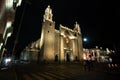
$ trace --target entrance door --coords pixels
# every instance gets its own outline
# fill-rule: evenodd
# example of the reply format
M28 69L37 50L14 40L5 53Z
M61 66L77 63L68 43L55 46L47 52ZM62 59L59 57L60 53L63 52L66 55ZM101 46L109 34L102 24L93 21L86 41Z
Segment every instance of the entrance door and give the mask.
M55 55L55 62L59 61L58 60L58 55Z
M68 52L66 55L66 61L69 62L70 62L70 54Z

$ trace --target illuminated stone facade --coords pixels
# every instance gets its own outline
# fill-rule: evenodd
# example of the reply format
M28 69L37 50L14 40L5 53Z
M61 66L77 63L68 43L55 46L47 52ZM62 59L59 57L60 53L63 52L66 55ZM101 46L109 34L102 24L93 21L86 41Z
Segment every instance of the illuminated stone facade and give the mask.
M115 52L113 50L109 50L107 47L106 50L102 49L102 47L98 48L96 45L96 48L87 49L83 49L83 59L86 60L90 60L100 62L111 62L112 61L112 57L111 59L109 55L110 54Z
M39 60L42 61L62 61L60 62L73 61L78 60L78 61L82 59L83 48L82 45L82 35L80 29L80 25L76 22L74 26L74 29L69 29L69 28L64 26L60 24L59 29L60 30L55 29L55 23L52 19L53 15L52 13L52 9L48 6L45 11L45 13L43 17L42 30L41 34L41 38L35 42L31 44L33 45L32 46L36 47L38 49L39 47L40 51L38 54L39 56Z

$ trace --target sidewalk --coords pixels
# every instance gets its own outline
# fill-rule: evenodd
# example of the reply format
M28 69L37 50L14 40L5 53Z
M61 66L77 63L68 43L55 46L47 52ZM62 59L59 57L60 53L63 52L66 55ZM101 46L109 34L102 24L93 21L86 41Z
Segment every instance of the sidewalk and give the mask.
M15 76L16 78L14 70L11 68L1 68L0 71L0 80L16 80L16 79Z

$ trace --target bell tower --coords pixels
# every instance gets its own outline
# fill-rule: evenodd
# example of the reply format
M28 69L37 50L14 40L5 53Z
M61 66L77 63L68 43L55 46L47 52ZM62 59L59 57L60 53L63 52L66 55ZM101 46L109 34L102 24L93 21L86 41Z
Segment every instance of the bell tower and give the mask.
M44 61L49 61L47 62L54 61L55 56L54 53L54 44L55 40L54 42L55 38L55 22L52 21L52 15L53 17L52 10L49 5L45 10L45 13L43 17L42 29L41 38L41 47L44 47L40 49L42 49L42 52L43 56L42 57Z
M52 15L53 17L52 10L48 4L48 6L45 11L43 22L45 22L45 20L52 21Z
M76 21L74 31L80 34L81 34L80 26Z
M74 31L76 35L77 39L77 47L79 48L78 51L78 56L79 60L82 60L84 58L82 57L83 51L82 38L81 30L80 29L80 25L76 22L74 26Z

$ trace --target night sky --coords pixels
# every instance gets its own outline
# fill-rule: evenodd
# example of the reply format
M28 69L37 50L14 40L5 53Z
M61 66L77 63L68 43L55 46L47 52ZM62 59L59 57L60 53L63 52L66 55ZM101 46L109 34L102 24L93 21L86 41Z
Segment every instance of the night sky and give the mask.
M25 11L24 18L23 18L19 36L18 45L17 45L19 49L17 50L21 51L25 46L33 41L34 41L41 37L41 31L44 12L47 6L48 6L49 4L53 11L53 21L55 21L57 30L59 28L59 24L61 24L64 26L66 26L72 29L74 28L74 25L76 21L80 24L82 35L83 38L86 37L88 38L88 42L85 42L84 45L85 47L92 48L96 46L99 46L105 48L107 47L111 49L119 48L120 46L119 32L118 29L120 25L119 23L120 21L120 10L118 2L112 1L96 0L28 0L32 3L31 4L27 4ZM13 33L8 42L9 46L8 44L9 50L13 45L13 43L15 38L20 21L24 5L25 5L25 2L23 2L21 6L22 7L18 7L16 13L15 21L13 25L14 26L14 30Z

